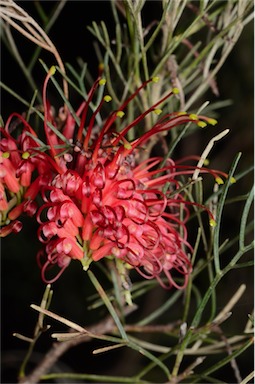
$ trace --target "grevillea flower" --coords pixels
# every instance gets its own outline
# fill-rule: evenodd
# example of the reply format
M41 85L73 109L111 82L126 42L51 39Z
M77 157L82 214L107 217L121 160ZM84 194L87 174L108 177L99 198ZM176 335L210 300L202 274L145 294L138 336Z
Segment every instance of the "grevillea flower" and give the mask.
M0 128L1 132L0 147L0 224L1 222L0 236L4 237L13 232L19 232L22 228L22 223L18 219L23 212L32 217L36 213L37 207L35 199L43 185L47 185L51 177L52 169L56 169L56 163L48 156L39 150L39 146L36 140L37 136L33 130L21 115L13 113L7 121L5 127ZM15 125L17 125L17 120L22 126L22 131L15 140L9 132L9 128L13 118L16 118Z
M61 132L69 144L64 153L57 149L63 142L60 135L55 135L49 124L54 125L46 95L47 82L55 70L51 69L45 81L43 94L45 115L44 124L52 158L56 161L58 168L50 182L42 188L42 196L44 203L37 212L37 219L40 225L38 232L39 240L46 245L38 255L38 261L42 269L42 277L45 282L53 282L65 269L72 259L80 260L86 270L92 261L96 262L104 258L117 258L136 270L146 278L157 278L162 286L180 288L185 287L192 268L189 256L193 250L188 241L186 225L189 215L189 207L196 204L188 201L182 184L179 177L183 175L192 175L196 167L184 165L171 159L164 160L160 157L149 158L139 163L139 155L144 151L143 147L151 137L161 132L168 131L177 126L192 122L202 127L208 123L215 124L216 120L183 112L168 113L151 125L150 129L130 142L126 138L131 128L137 127L149 113L160 113L159 104L179 91L175 88L151 107L139 115L130 123L122 124L122 128L116 130L116 120L123 118L128 105L149 82L157 81L157 77L143 83L117 110L111 112L98 129L95 122L101 110L103 103L112 99L106 94L88 119L89 107L97 87L106 83L102 77L98 78L77 112L81 124L76 128L74 119L68 111ZM198 172L211 173L219 182L221 173L201 167ZM60 269L54 278L47 278L48 270L54 265Z

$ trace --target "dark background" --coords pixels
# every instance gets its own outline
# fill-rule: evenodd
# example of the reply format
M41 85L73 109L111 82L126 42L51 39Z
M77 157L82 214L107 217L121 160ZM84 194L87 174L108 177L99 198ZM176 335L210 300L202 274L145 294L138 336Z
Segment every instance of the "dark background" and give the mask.
M36 237L36 223L26 219L22 233L8 237L2 243L2 383L15 382L19 363L23 359L27 344L13 337L12 333L16 331L31 337L37 314L28 306L32 303L39 304L45 287L40 278L40 273L35 260L35 255L39 247ZM251 22L246 28L217 78L220 92L220 99L233 99L233 104L220 111L220 129L232 128L228 139L219 144L214 152L213 167L228 171L236 153L242 151L243 155L238 170L244 170L253 163L253 27ZM58 49L63 61L75 65L77 57L81 57L84 61L89 63L89 69L95 76L97 71L97 60L93 48L94 37L88 32L86 26L91 24L92 20L99 21L103 19L111 30L112 25L110 7L107 1L68 1L58 19L49 34ZM72 263L68 270L54 285L54 294L51 310L81 324L95 322L95 313L87 310L87 298L93 290L85 274L81 272L79 264ZM97 343L83 344L71 351L61 358L58 368L67 371L124 375L132 375L140 365L144 365L143 359L136 359L136 354L130 355L120 350L99 356L92 356L90 352L96 347ZM248 284L245 296L234 309L235 328L240 330L252 308L253 296L253 276L250 270L246 269L231 274L225 278L225 284L219 293L219 301L225 303L242 282ZM1 48L1 80L27 100L31 99L32 94L18 66L2 43ZM13 111L23 112L24 108L17 100L4 91L1 91L1 113L4 119ZM148 312L169 294L157 288L152 296L148 295L146 303L142 308L142 315ZM238 230L240 206L227 212L226 226L228 227L227 237ZM244 378L253 369L253 359L250 354L246 354L238 360L241 369L241 373ZM47 334L39 340L37 347L38 355L34 355L34 362L41 358L40 354L45 352L51 344L51 337ZM253 181L251 176L233 187L233 195L247 193ZM148 1L145 8L145 17L149 20L159 12L158 1ZM194 136L192 152L200 153L209 137ZM30 56L33 44L17 36L24 59ZM33 1L16 1L33 16L37 16ZM228 382L234 382L232 370L228 369L219 373L219 379ZM37 64L34 73L40 88L46 72ZM55 64L53 55L42 53L43 59L50 65ZM61 331L61 325L49 319L55 332ZM43 5L46 10L54 5L55 1L43 1ZM215 96L208 91L203 100L216 100ZM171 312L169 321L176 319L175 314Z

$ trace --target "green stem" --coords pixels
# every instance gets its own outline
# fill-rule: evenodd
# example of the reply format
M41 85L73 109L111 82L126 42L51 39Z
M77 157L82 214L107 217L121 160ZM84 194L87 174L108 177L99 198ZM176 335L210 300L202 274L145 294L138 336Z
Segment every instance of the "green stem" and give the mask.
M241 153L238 153L231 167L228 177L222 190L222 191L218 204L216 215L216 226L214 229L213 247L214 261L215 269L216 273L219 273L221 269L220 266L220 259L219 248L220 234L222 215L227 194L231 184L231 179L233 176L241 156Z
M108 296L99 282L96 278L94 274L90 271L87 272L89 276L91 281L98 292L104 303L111 315L116 324L117 327L121 335L124 340L128 340L128 338L124 329L123 325L122 325L118 316L113 306L108 297Z
M191 337L193 333L193 329L197 328L198 325L205 307L217 285L221 279L223 274L219 274L215 276L215 277L203 298L194 317L190 327L185 337L184 338L179 350L177 354L175 364L172 372L172 376L173 378L178 376L179 369L185 353L185 350L190 341Z
M39 312L38 320L35 327L33 340L31 342L25 357L20 367L19 374L19 378L21 379L25 377L25 370L34 349L36 343L39 338L45 330L44 327L43 322L44 318L44 314L40 313ZM41 302L41 307L47 309L49 306L52 298L53 292L50 285L47 285Z
M125 383L140 384L144 384L148 383L147 381L136 379L133 377L107 376L103 375L91 374L86 374L66 373L50 373L52 374L48 374L41 377L41 380L47 380L66 379L85 380L89 380L89 382L116 383Z

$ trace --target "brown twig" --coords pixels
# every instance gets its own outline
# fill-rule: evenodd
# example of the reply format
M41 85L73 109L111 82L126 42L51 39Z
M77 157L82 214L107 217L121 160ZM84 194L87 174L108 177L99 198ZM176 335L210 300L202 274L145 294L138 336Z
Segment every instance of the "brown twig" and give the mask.
M221 328L217 325L215 325L214 327L213 325L212 331L213 331L219 335L221 339L225 344L228 355L231 356L233 351L229 343L227 338L224 334ZM240 371L235 358L233 358L232 360L231 358L230 364L234 372L234 374L237 380L237 383L241 383L242 381L241 374L240 376Z
M74 337L66 341L58 342L54 343L39 365L28 375L20 379L18 383L27 384L35 384L39 382L41 377L48 372L51 368L58 360L61 356L71 348L76 346L82 343L91 341L92 337L88 336L91 334L102 335L113 332L116 328L114 320L109 316L103 320L96 324L86 328L86 333L79 336ZM136 309L136 305L132 307L126 307L124 310L125 315L127 315Z
M38 382L43 375L47 373L50 369L58 360L61 356L71 348L85 342L88 342L92 339L86 334L84 335L78 336L67 341L54 343L52 347L45 356L41 363L35 368L33 372L20 380L19 382L25 384L34 384ZM110 318L102 321L96 325L89 328L89 332L94 333L104 334L111 331L114 326L115 326L114 321Z

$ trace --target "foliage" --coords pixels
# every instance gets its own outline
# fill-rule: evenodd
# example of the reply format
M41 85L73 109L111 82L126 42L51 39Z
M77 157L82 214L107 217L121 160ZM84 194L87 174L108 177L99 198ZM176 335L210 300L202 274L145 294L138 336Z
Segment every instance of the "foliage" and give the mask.
M235 329L232 312L242 298L249 281L236 288L227 285L237 271L252 269L251 252L253 248L251 237L253 227L251 211L254 191L247 188L240 196L237 183L250 181L252 169L238 170L241 159L241 152L233 159L224 184L211 183L206 176L202 178L198 171L203 165L217 141L221 139L229 132L225 130L219 133L206 132L209 138L191 179L181 177L180 185L193 209L187 227L194 251L190 257L193 270L185 290L159 291L157 279L146 280L138 279L133 270L129 271L129 277L121 264L114 263L112 259L93 264L84 274L84 279L90 279L92 293L86 299L92 312L96 314L96 321L90 326L84 318L81 325L72 320L72 316L61 316L51 310L52 301L61 299L53 296L54 286L47 285L40 305L31 305L39 314L33 335L29 338L16 332L15 336L29 343L29 348L18 374L19 382L28 383L62 379L82 382L155 383L188 383L223 382L220 378L223 367L231 367L235 381L244 384L252 381L253 373L248 373L245 379L238 362L243 353L251 353L253 321L252 307L247 315L247 322ZM209 90L215 95L219 95L218 74L242 33L243 29L252 19L253 4L250 0L216 1L163 0L154 5L158 12L157 17L146 24L148 2L144 0L109 1L107 6L111 8L114 31L108 26L106 21L98 22L92 21L88 28L96 41L95 48L99 63L103 63L107 91L112 97L112 109L117 109L131 96L124 122L116 124L119 131L166 96L170 89L178 88L179 93L175 98L165 98L160 107L166 115L178 111L188 111L196 116L202 114L218 117L219 109L229 104L226 100L209 103L205 100ZM38 59L44 49L54 55L57 64L55 76L51 76L51 86L78 126L82 119L77 113L77 101L73 102L71 95L75 93L80 101L87 100L93 81L88 65L80 57L77 63L63 63L57 49L49 37L50 29L59 16L67 1L56 2L47 15L44 9L44 2L34 2L42 27L16 3L10 0L2 0L0 10L3 31L2 38L19 64L33 95L29 102L1 81L1 87L23 103L26 109L25 120L31 124L36 132L40 132L45 117L42 110L43 96L37 86L33 74L34 68L40 64L48 75L50 64ZM105 355L124 350L120 356L138 359L136 364L127 368L123 376L112 374L72 373L55 373L50 370L61 356L71 348L84 343L92 343L94 355ZM138 163L149 157L155 151L164 157L164 162L175 154L183 140L189 139L196 132L203 136L208 128L190 122L176 127L168 133L161 132L146 144L146 151L141 152ZM30 373L27 366L39 339L49 332L48 317L64 325L64 331L51 333L54 343L50 350ZM23 61L22 50L16 44L11 27L36 44L37 48L27 64ZM139 125L129 130L127 136L129 143L147 133L158 117L149 113ZM201 210L200 205L208 206L216 221L216 227L210 227ZM228 214L232 209L238 212L238 229L229 228ZM99 89L96 99L91 101L89 105L91 115L96 112L104 91ZM95 115L96 123L100 127L110 109L107 105ZM142 83L157 76L160 81L142 88L137 97L131 97ZM69 144L61 132L52 125L53 133L67 144L60 149L65 151ZM50 151L50 146L38 139L39 150L43 152ZM146 303L154 301L158 294L160 298L146 309Z

